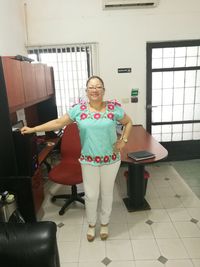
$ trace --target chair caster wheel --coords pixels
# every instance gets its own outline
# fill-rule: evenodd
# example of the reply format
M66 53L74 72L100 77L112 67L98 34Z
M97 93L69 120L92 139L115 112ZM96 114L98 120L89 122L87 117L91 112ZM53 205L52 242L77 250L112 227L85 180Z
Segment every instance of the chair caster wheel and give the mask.
M59 210L59 215L63 215L64 213L64 211L62 209L60 212Z

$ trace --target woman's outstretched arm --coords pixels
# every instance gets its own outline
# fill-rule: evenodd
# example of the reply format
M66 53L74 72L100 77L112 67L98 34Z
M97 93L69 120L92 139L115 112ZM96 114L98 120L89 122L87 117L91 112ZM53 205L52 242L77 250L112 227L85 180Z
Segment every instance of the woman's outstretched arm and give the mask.
M26 126L21 129L21 133L24 134L28 134L37 132L41 132L45 131L46 132L51 131L58 130L69 124L73 122L67 114L57 119L52 120L40 125L38 125L34 127L30 127Z

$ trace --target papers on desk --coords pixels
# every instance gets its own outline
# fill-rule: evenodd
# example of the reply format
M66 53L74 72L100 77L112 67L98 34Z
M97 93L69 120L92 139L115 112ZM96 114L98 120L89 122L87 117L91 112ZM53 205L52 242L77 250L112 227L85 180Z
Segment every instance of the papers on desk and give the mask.
M154 156L156 155L148 151L144 150L141 151L133 152L128 153L128 157L129 157L137 161L149 159L156 157Z
M40 137L41 136L45 136L45 132L36 132L36 135Z

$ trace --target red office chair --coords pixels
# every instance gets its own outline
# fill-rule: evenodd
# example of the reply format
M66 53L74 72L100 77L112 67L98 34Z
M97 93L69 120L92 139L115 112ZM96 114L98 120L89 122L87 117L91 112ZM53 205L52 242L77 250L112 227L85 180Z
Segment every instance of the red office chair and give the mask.
M58 195L52 196L52 203L57 199L65 199L65 202L59 212L60 216L64 214L65 210L72 202L77 201L83 204L86 203L82 197L85 193L77 193L77 184L82 183L82 175L80 162L78 160L80 156L81 148L80 138L78 128L76 123L72 123L65 128L64 131L61 142L61 160L59 164L52 168L48 175L50 180L54 181L56 183L66 185L71 185L71 194Z

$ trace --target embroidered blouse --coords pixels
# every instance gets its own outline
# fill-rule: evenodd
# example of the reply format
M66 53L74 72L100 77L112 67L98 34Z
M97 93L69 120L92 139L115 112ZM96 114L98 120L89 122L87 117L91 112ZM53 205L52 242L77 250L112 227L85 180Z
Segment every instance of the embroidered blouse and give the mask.
M91 112L88 107L88 103L81 103L77 104L70 109L68 113L71 120L76 121L79 129L80 136L82 148L80 158L80 164L88 164L92 165L97 166L105 164L111 164L119 160L120 160L120 152L115 153L113 150L114 145L117 140L116 125L118 120L121 120L124 116L124 111L119 103L115 101L106 101L106 108L105 112Z

